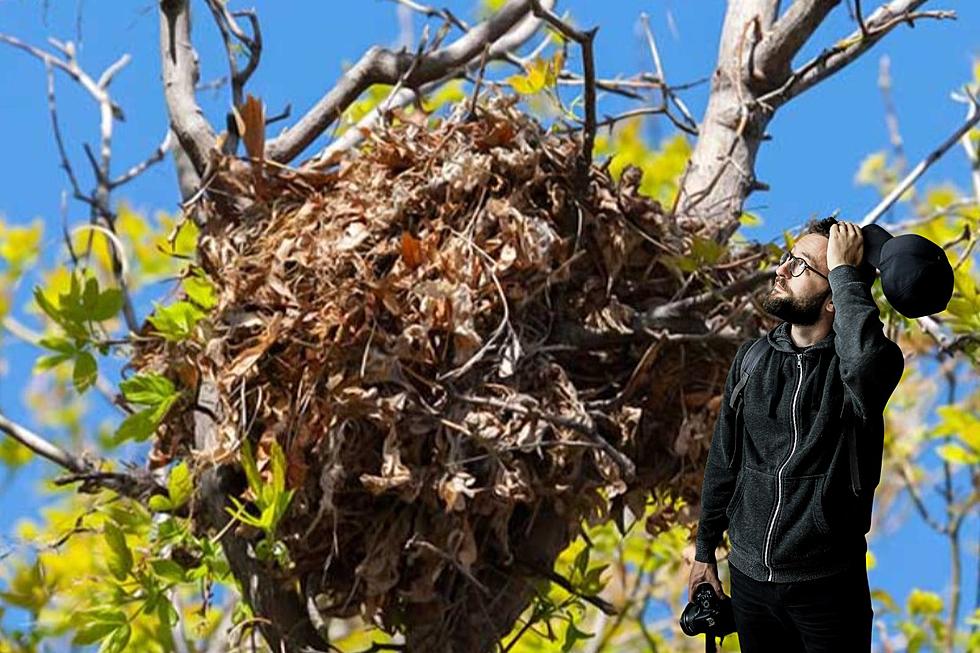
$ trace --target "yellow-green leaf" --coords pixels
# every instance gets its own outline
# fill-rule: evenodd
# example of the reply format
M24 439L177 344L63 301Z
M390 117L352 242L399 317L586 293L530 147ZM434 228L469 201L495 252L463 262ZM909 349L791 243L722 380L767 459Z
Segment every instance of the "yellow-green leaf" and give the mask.
M123 532L113 522L107 522L104 528L104 536L109 548L106 561L107 567L114 577L121 581L127 578L133 566L132 554L126 542Z
M193 491L193 481L187 462L183 461L173 467L168 482L168 491L173 510L179 508L189 500Z

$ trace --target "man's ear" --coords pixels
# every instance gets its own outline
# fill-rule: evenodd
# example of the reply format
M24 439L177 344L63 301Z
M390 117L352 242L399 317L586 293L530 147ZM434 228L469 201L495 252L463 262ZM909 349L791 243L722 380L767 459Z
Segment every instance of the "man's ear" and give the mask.
M835 308L832 297L833 296L829 297L825 306L825 310L829 311L831 314L835 313Z

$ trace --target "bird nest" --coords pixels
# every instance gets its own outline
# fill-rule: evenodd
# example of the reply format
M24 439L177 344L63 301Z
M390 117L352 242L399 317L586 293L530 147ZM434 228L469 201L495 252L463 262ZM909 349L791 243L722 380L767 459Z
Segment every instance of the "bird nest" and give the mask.
M154 461L189 458L198 468L238 462L243 441L251 441L261 474L268 477L274 444L284 452L286 485L294 494L275 536L288 551L289 564L278 573L300 582L323 616L364 615L392 630L464 631L478 621L498 621L495 595L516 591L518 579L545 573L585 520L619 518L625 505L641 515L650 493L696 503L708 438L732 353L741 336L758 327L741 297L689 304L692 309L658 315L657 310L732 284L757 270L756 250L726 251L693 271L686 265L708 241L703 223L676 221L656 202L638 193L640 171L628 168L617 181L600 165L581 171L579 137L548 132L508 101L497 100L431 125L408 117L367 134L364 145L328 170L292 169L253 161L244 173L218 172L236 203L208 201L198 263L217 289L217 304L186 341L172 342L147 332L132 363L135 370L162 373L189 390L208 382L216 391L217 434L206 449L195 443L191 392L168 413L155 438ZM655 532L676 520L669 501L661 501L646 523Z

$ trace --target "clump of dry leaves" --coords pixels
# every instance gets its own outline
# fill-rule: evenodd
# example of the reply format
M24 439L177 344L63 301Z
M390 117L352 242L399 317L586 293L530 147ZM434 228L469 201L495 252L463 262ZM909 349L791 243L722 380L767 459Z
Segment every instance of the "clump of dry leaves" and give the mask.
M408 118L370 133L365 145L330 170L288 169L253 161L248 173L224 179L247 209L206 203L207 224L199 243L200 264L218 289L218 304L191 339L177 343L151 338L141 343L133 367L164 373L191 390L206 382L217 388L218 440L208 449L195 448L191 405L171 411L156 440L156 462L189 457L199 466L236 461L243 437L254 442L261 470L275 441L286 453L288 486L296 493L278 533L294 564L291 570L324 616L371 616L387 627L423 628L483 618L503 586L547 569L584 520L621 519L624 506L641 515L651 490L696 502L707 441L732 354L740 339L755 326L743 296L639 327L643 316L663 305L727 285L757 270L759 255L745 248L688 274L678 267L706 225L674 221L657 203L638 194L639 170L628 169L618 182L596 165L585 179L576 171L580 139L548 133L508 101L498 100L433 125ZM647 520L650 530L665 528L679 516L666 506Z

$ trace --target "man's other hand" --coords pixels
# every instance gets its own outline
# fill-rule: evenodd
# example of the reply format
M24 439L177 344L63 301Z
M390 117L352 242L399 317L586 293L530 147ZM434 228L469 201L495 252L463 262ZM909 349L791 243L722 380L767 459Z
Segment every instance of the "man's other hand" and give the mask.
M707 563L695 561L692 568L688 584L689 594L689 602L693 600L694 589L701 583L706 582L710 584L714 589L718 597L721 598L726 596L718 576L716 563Z
M855 223L839 222L831 227L827 252L827 266L830 271L841 265L850 265L854 267L859 267L863 259L863 235L859 226Z

